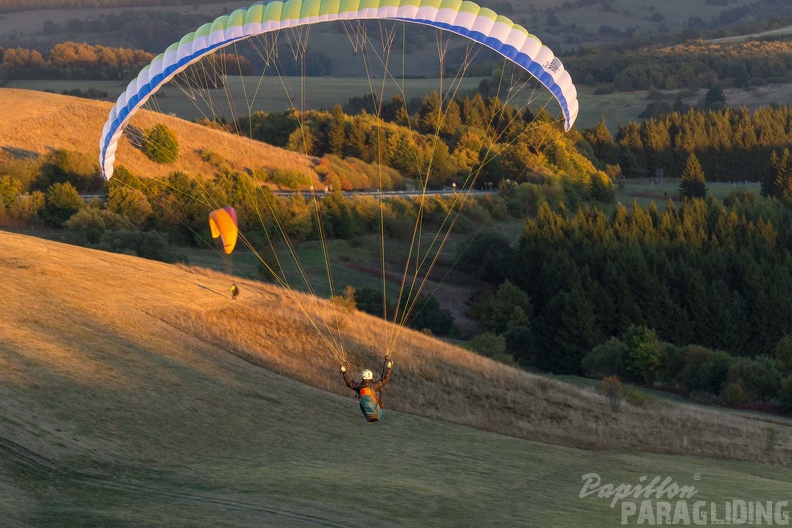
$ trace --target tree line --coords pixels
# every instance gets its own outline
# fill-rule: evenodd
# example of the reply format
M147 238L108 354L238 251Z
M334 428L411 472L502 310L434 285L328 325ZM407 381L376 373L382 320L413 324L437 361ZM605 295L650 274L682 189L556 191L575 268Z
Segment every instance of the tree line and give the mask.
M97 80L126 78L135 75L154 58L153 54L144 51L121 48L112 48L99 45L95 46L83 43L66 42L55 45L45 56L35 50L19 48L0 49L0 81L7 81L17 79L92 79Z
M648 90L652 87L665 90L710 88L717 85L741 87L763 85L769 83L788 83L792 77L792 42L778 41L757 41L715 44L702 41L689 41L684 44L659 48L644 47L636 50L613 50L598 48L582 48L574 55L563 58L568 71L574 72L576 81L592 85L607 85L618 91Z
M666 208L617 205L612 214L586 207L567 213L541 203L535 217L528 219L523 236L515 247L499 236L476 237L462 257L461 266L492 285L474 300L472 311L488 330L505 336L508 351L523 362L551 372L581 372L581 360L598 345L611 338L621 336L634 324L655 330L659 339L677 346L696 344L747 358L770 353L780 340L792 332L792 254L792 212L787 201L760 200L751 193L735 192L722 203L711 199L686 200L680 208L669 202Z
M690 109L684 113L674 112L641 122L633 122L620 126L614 139L603 120L595 127L583 131L583 135L588 141L601 164L618 165L625 177L654 177L658 168L663 169L665 174L674 177L681 175L690 154L694 153L711 180L726 181L761 181L764 195L777 195L774 184L779 172L772 162L774 153L779 154L792 143L792 112L788 106L759 107L753 114L743 107L714 110Z
M400 94L382 104L374 102L377 115L363 110L354 115L347 114L339 104L330 111L259 112L223 126L268 143L318 157L332 155L343 158L350 157L392 168L404 176L436 189L454 184L461 188L471 185L499 185L501 181L526 182L564 181L569 189L575 188L583 201L592 198L605 202L613 202L615 190L611 178L592 163L593 156L583 136L575 131L565 134L561 122L543 110L534 114L529 108L519 109L503 103L498 97L484 97L480 94L444 101L436 91L425 97L412 115ZM335 181L334 188L350 188L342 182Z

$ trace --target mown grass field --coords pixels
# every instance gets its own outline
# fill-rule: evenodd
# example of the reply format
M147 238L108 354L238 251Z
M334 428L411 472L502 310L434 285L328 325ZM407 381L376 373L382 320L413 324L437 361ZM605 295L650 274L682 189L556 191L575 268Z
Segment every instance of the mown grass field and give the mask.
M676 178L665 178L660 181L652 179L627 179L623 188L617 191L617 201L629 207L634 201L645 207L654 201L662 211L669 199L679 203L679 186L680 180ZM761 191L761 185L755 182L729 183L706 182L707 194L717 199L722 200L731 193L737 190L743 190L754 193L758 197Z
M604 482L636 484L642 475L659 475L698 488L697 500L782 500L792 493L786 465L792 452L789 429L781 425L774 452L765 451L766 422L668 405L641 408L626 404L615 416L595 392L556 381L544 386L538 378L410 331L400 334L393 383L386 392L384 421L366 425L350 392L343 386L334 361L298 310L301 303L314 318L333 314L330 306L246 280L239 301L228 299L228 276L75 247L0 231L3 248L0 317L0 517L9 526L538 526L618 526L621 510L596 497L579 498L584 473L599 472ZM372 317L357 315L344 318L340 334L354 369L381 360L381 343L393 331Z
M281 79L277 77L243 78L231 76L226 90L210 90L211 105L200 100L194 100L175 86L166 86L163 90L165 96L158 96L147 108L166 114L173 114L187 120L224 116L230 118L247 114L252 111L281 112L294 105L301 107L302 80L295 77ZM575 126L580 129L594 127L603 116L611 132L615 134L619 125L640 120L639 116L652 101L645 91L594 95L595 88L585 86L578 80L580 110ZM351 77L316 77L305 79L305 108L330 109L336 104L346 104L350 97L364 96L372 91L367 79ZM792 83L743 89L725 89L727 103L732 106L745 106L751 110L772 104L792 104ZM126 83L115 81L93 81L71 80L57 81L35 80L9 81L7 88L42 92L47 90L59 93L67 90L94 88L108 93L108 97L113 103L126 87ZM422 97L441 88L440 79L407 79L405 83L405 93L410 97ZM527 91L511 99L514 105L522 106L530 100L536 101L531 107L537 108L545 105L549 112L557 112L557 104L540 92ZM683 93L683 102L691 107L702 104L706 90L695 93ZM462 90L475 88L483 78L468 77L461 84ZM387 100L399 91L394 83L387 83L384 93ZM671 105L679 92L668 92L662 96ZM446 79L442 85L446 91L451 87Z

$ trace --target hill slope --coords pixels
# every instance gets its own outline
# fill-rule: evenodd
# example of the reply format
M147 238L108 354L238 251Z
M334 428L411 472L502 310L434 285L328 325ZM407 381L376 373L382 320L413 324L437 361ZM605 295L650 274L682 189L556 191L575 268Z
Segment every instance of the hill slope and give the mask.
M37 157L56 149L66 149L95 155L98 161L100 135L112 105L111 103L34 91L0 88L0 105L3 109L4 117L0 122L0 162L6 156L22 157L27 156ZM180 153L179 160L173 164L158 164L150 160L124 136L119 142L116 163L126 167L139 177L164 176L175 170L184 170L192 174L214 174L214 168L201 159L201 152L210 144L212 150L238 170L250 170L260 168L285 168L297 170L306 174L313 174L311 158L246 138L211 129L170 116L142 109L132 118L130 126L143 131L163 122L174 132L179 142Z
M764 453L763 424L719 414L669 408L631 408L612 416L598 396L554 382L543 393L536 378L408 331L400 340L393 383L387 392L385 421L366 426L336 371L334 359L321 348L287 295L274 287L242 282L243 295L235 304L227 297L228 277L0 232L0 299L0 517L14 526L372 526L540 526L617 525L620 513L603 500L578 498L583 473L599 472L605 482L635 483L642 474L670 475L680 483L699 486L701 500L788 498L792 488L782 467L690 457L576 449L575 445L640 449L675 451L787 462L791 448L784 430L774 453ZM354 366L372 363L386 325L365 315L348 316L342 331ZM403 413L401 409L564 445L548 445ZM339 392L334 395L274 373L277 369ZM323 303L315 306L301 296L308 311L329 310ZM704 476L700 484L690 480L694 471Z

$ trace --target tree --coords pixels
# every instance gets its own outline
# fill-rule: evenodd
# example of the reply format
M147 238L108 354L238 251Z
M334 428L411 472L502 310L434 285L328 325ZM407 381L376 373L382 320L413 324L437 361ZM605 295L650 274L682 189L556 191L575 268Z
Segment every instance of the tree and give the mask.
M131 188L121 185L110 186L107 196L106 209L112 212L123 216L130 220L135 226L140 227L148 220L152 213L152 208L150 203L144 193L137 189Z
M501 284L496 292L485 300L478 309L479 320L486 329L492 332L502 333L511 328L529 325L529 318L533 310L529 295L507 280Z
M0 176L0 206L7 208L11 207L16 202L17 196L21 191L22 185L18 179L7 176Z
M143 152L153 161L163 164L173 163L178 159L179 153L179 148L175 133L163 124L158 124L143 134Z
M792 195L792 157L788 148L785 148L780 156L774 151L771 156L771 166L773 170L772 177L763 185L763 193L768 196L779 198L785 198ZM764 189L765 185L768 189Z
M792 374L792 334L789 334L780 339L774 349L773 356L778 362L781 369L784 374Z
M84 204L75 187L69 183L54 183L47 191L45 198L45 206L42 212L45 221L54 225L61 226L72 216L82 208Z
M623 337L627 349L624 359L626 371L640 380L648 383L652 383L662 363L662 347L655 331L642 326L631 325Z
M705 176L700 163L694 153L690 153L685 168L682 174L682 179L679 186L680 195L685 198L705 198L707 191L705 183Z
M706 109L718 109L723 107L726 103L725 95L722 89L718 84L709 89L705 97L704 105Z
M333 109L331 122L328 134L328 145L330 153L343 157L345 151L346 145L345 116L342 108L340 104L336 104Z
M421 133L428 134L440 133L442 114L442 101L437 91L434 91L425 97L418 113L418 129Z
M132 231L135 229L131 222L123 216L109 211L91 207L87 207L82 209L68 219L63 225L69 233L69 241L75 243L83 245L96 244L99 242L106 231L121 230Z

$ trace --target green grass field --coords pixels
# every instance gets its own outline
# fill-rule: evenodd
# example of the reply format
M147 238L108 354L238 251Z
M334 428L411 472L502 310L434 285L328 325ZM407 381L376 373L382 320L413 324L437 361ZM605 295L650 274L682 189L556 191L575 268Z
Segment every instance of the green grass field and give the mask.
M155 101L148 103L147 108L165 113L171 113L188 120L224 115L228 117L248 114L254 111L284 111L293 106L300 108L303 86L301 77L249 77L229 76L226 89L206 90L203 100L194 100L174 85L167 85L160 90ZM304 79L305 109L330 109L336 104L346 104L351 97L364 96L372 92L368 79L353 77L314 77ZM108 93L108 98L114 101L125 89L128 83L116 81L72 81L21 80L9 82L6 87L42 91L49 90L58 93L67 90L94 88ZM404 92L408 99L415 97L422 98L433 91L440 91L441 87L446 91L452 88L447 79L443 84L436 78L422 79L407 79L404 84ZM470 77L462 80L461 90L476 88L483 78ZM393 82L386 84L384 93L387 100L400 91Z
M624 188L617 192L617 201L628 206L635 202L645 207L654 201L662 211L669 198L679 203L679 178L665 178L661 181L649 179L626 180ZM759 197L762 185L754 182L746 183L720 183L706 182L708 196L721 200L736 190L744 190L753 193Z

